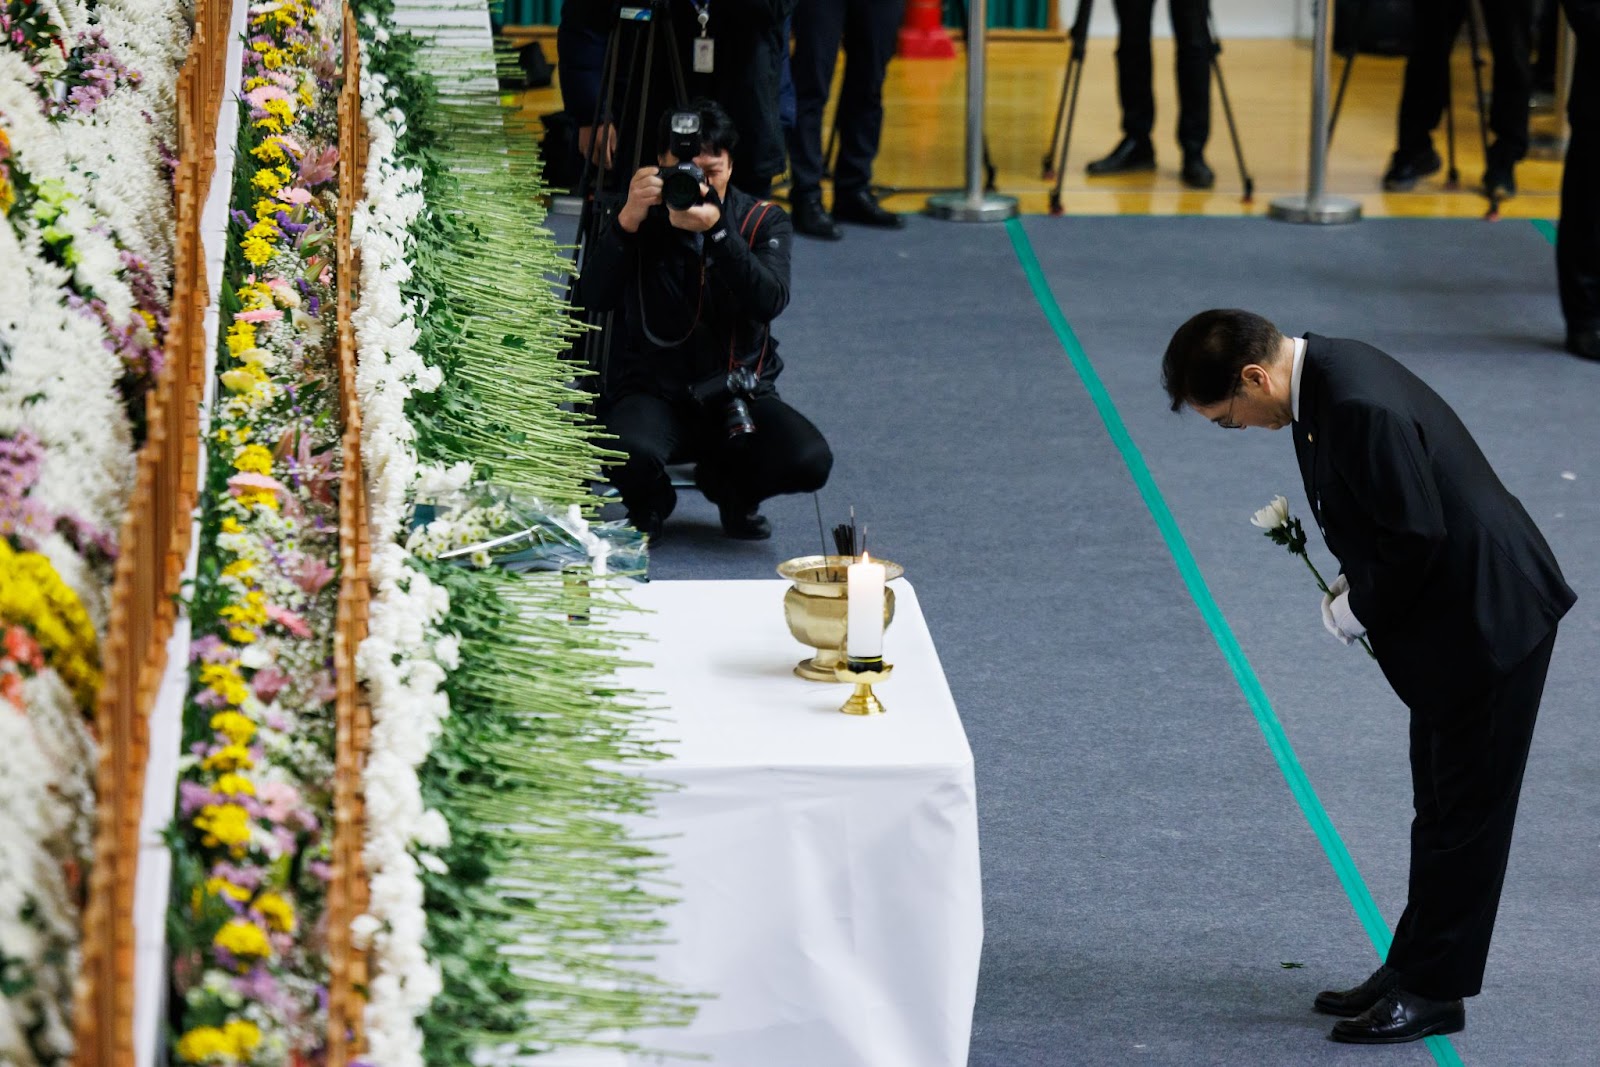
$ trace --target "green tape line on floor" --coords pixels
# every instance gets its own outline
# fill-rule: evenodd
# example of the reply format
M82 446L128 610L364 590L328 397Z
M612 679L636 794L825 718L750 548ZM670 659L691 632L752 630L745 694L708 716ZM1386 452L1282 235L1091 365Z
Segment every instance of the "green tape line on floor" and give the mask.
M1555 245L1557 241L1557 229L1555 221L1544 219L1533 219L1532 224L1551 245Z
M1005 224L1013 247L1036 300L1067 355L1127 467L1191 595L1246 698L1270 750L1306 820L1319 841L1356 914L1381 958L1386 956L1393 937L1366 884L1310 782L1252 667L1209 589L1175 519L1101 379L1055 299L1020 220L1012 219ZM1424 1041L1441 1067L1460 1067L1462 1061L1448 1037L1430 1037Z

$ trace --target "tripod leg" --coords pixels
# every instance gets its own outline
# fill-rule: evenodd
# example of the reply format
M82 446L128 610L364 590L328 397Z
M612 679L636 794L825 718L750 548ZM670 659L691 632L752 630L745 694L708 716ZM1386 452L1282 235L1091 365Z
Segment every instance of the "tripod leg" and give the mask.
M1459 188L1459 173L1457 161L1454 114L1453 109L1453 73L1447 64L1446 71L1447 83L1446 106L1445 110L1447 145L1447 171L1446 188L1453 190Z
M1063 214L1062 191L1066 166L1066 158L1073 130L1084 61L1081 55L1075 53L1068 66L1065 83L1070 87L1069 99L1064 130L1059 146L1056 162L1054 183L1049 198L1049 213L1057 216Z
M1211 38L1211 64L1216 80L1240 175L1243 192L1242 201L1247 204L1253 202L1254 181L1248 170L1242 149L1242 145L1220 63L1221 46L1213 28L1208 23L1208 32Z
M1361 0L1355 11L1356 28L1349 43L1349 50L1344 53L1344 65L1341 72L1340 81L1329 119L1328 139L1330 146L1336 128L1351 75L1355 57L1359 51L1361 34L1366 25L1367 19L1368 0Z
M1067 107L1070 83L1070 74L1073 62L1072 54L1069 50L1068 66L1064 74L1049 146L1042 160L1042 179L1051 180L1056 177L1056 159L1062 132L1062 127Z
M1488 111L1483 82L1483 71L1484 61L1481 53L1478 17L1481 12L1477 2L1470 2L1466 15L1473 73L1475 94L1483 153L1486 165L1489 158L1489 142ZM1495 190L1485 187L1484 192L1489 202L1487 217L1492 219L1498 217L1498 194Z

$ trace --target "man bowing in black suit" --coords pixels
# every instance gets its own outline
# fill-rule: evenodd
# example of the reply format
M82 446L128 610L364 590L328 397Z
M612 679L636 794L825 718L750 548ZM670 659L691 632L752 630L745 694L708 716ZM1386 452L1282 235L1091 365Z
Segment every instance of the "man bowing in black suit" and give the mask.
M1362 1043L1402 1042L1460 1030L1466 1025L1462 999L1479 993L1506 868L1521 783L1559 620L1576 601L1542 535L1517 499L1502 484L1459 418L1438 394L1391 357L1364 343L1309 335L1291 340L1263 317L1241 310L1211 310L1180 326L1163 357L1163 381L1175 412L1186 405L1225 429L1291 427L1311 511L1342 571L1321 606L1325 626L1346 645L1365 634L1389 683L1410 710L1410 751L1414 796L1408 899L1385 964L1355 988L1318 994L1316 1010L1345 1018L1332 1028L1334 1040Z

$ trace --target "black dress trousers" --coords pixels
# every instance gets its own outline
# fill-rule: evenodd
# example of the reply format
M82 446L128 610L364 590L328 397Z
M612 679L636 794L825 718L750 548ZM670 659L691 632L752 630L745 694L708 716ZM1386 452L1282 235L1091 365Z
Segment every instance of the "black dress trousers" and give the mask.
M1410 750L1415 804L1407 905L1398 923L1386 963L1401 973L1403 989L1433 999L1459 999L1479 993L1507 866L1524 770L1556 636L1555 630L1525 660L1471 703L1426 711L1412 709Z
M1419 154L1431 148L1431 134L1439 123L1451 94L1450 57L1467 12L1467 0L1416 0L1412 52L1406 64L1398 126L1398 150L1408 154ZM1493 64L1492 92L1489 107L1489 125L1495 137L1489 151L1496 161L1507 165L1522 160L1528 151L1531 80L1532 0L1480 0ZM1474 91L1470 82L1460 88L1469 94Z
M823 116L841 43L845 52L845 68L837 109L838 153L834 168L834 193L852 193L869 188L883 121L882 87L888 63L895 53L906 0L799 0L793 13L794 48L790 63L796 99L796 119L789 142L793 195L798 196L817 191L825 171Z
M1169 10L1176 53L1175 57L1179 107L1177 139L1184 152L1200 153L1208 141L1210 129L1210 83L1212 42L1208 27L1209 0L1169 0ZM1154 0L1114 0L1119 27L1119 44L1116 52L1123 135L1136 139L1148 139L1153 129L1155 113L1151 35Z
M1570 135L1562 184L1557 246L1557 261L1561 304L1568 329L1573 332L1600 329L1600 0L1568 0L1569 15L1577 40L1573 81L1569 101ZM1585 12L1592 25L1579 21Z

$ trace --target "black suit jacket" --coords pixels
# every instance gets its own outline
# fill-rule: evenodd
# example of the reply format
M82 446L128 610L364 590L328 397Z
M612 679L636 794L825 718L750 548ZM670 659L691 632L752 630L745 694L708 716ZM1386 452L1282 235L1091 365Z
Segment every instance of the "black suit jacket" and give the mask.
M1576 600L1544 538L1518 500L1504 487L1459 418L1438 394L1389 355L1360 342L1308 335L1293 437L1312 513L1350 585L1350 608L1365 627L1380 666L1398 695L1415 711L1443 711L1503 677L1545 639Z

